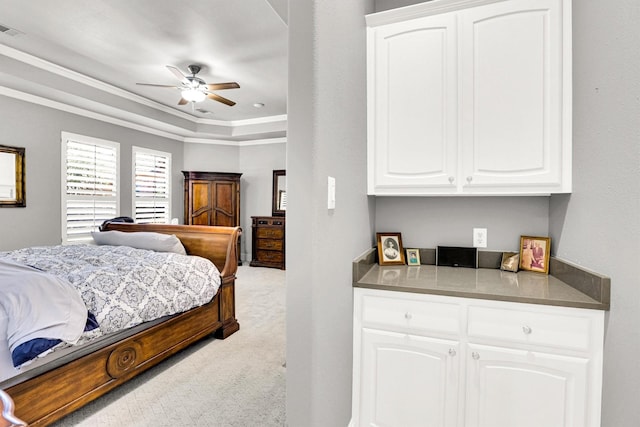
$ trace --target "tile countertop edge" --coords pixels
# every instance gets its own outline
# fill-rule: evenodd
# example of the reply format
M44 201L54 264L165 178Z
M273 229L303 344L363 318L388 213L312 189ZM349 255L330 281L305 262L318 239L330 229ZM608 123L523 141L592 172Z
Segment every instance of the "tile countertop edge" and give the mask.
M610 310L610 293L611 287L610 278L567 261L552 257L550 261L550 275L594 300L595 302L554 300L531 297L523 297L481 293L454 290L450 291L438 289L417 289L412 287L390 286L382 284L359 283L364 276L376 263L376 247L365 251L353 261L353 287L432 294L504 301L593 309L604 310Z

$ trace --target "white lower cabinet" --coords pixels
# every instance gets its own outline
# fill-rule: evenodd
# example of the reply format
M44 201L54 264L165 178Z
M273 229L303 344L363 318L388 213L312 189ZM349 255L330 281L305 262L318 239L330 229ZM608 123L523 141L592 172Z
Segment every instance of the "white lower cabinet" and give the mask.
M536 427L540 426L587 427L600 425L604 315L603 311L581 309L354 288L354 350L352 426L404 427L419 426Z
M372 329L363 329L362 334L362 363L361 390L367 394L362 400L360 425L383 426L455 426L460 373L458 360L459 342Z
M472 427L516 426L521 427L586 426L586 412L589 359L515 349L475 345L468 346L465 425Z

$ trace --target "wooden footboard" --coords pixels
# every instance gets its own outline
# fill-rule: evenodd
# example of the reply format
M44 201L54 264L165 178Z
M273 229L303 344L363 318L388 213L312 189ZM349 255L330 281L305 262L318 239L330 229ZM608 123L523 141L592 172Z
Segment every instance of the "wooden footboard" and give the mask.
M172 317L164 321L51 370L18 383L5 389L15 402L15 414L32 426L46 426L81 407L198 340L212 333L219 338L225 338L238 330L239 325L235 316L235 274L237 270L237 242L240 232L239 227L224 227L165 225L109 224L105 230L118 230L127 232L151 231L177 235L189 254L206 257L214 262L222 274L222 285L213 300L206 305Z

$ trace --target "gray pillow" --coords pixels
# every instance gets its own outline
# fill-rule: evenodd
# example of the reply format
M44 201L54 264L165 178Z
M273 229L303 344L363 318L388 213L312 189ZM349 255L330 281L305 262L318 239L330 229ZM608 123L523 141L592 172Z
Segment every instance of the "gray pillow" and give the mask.
M92 232L92 237L97 245L127 246L139 249L145 249L160 252L171 252L179 254L186 255L186 250L178 238L174 235L151 232L124 232L113 230L114 231L96 232Z

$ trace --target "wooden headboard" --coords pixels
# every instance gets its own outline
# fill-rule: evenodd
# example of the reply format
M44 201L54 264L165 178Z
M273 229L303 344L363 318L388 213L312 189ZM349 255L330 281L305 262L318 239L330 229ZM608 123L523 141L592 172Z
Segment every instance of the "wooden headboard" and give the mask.
M238 265L237 242L241 232L241 227L204 226L194 225L141 224L121 223L109 223L102 227L102 231L109 231L113 230L125 232L155 232L174 235L180 239L188 254L200 256L211 260L216 266L220 272L223 280L228 277L235 277Z

